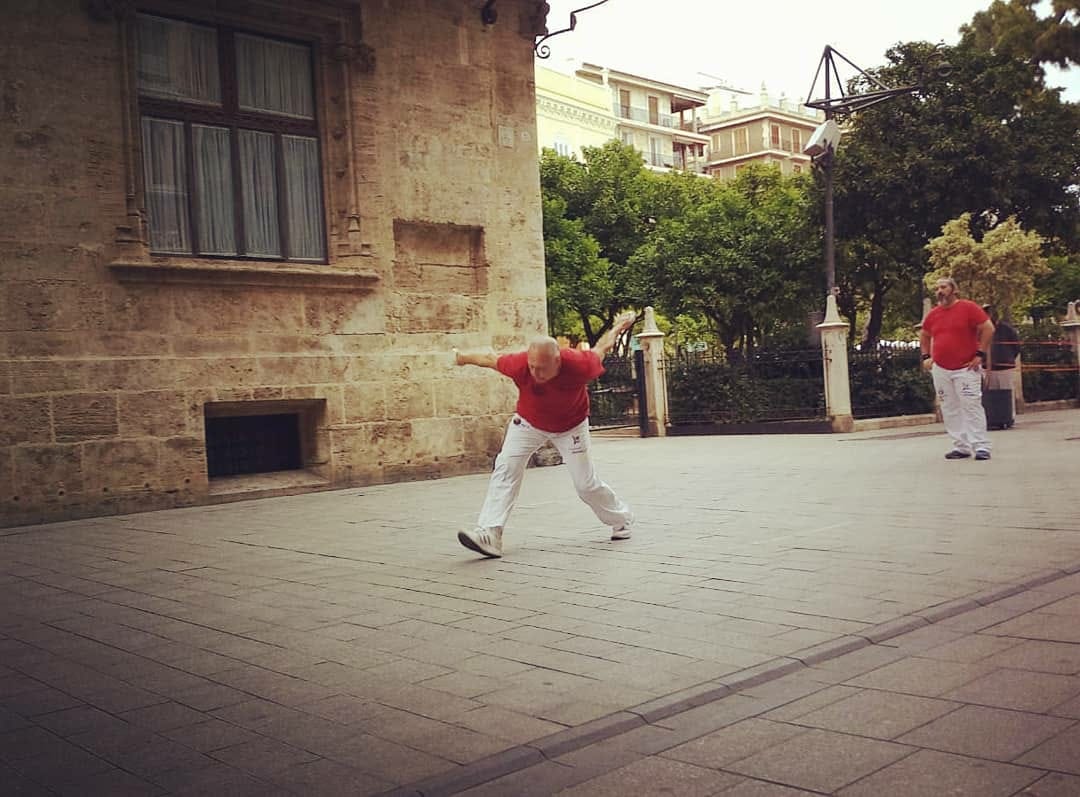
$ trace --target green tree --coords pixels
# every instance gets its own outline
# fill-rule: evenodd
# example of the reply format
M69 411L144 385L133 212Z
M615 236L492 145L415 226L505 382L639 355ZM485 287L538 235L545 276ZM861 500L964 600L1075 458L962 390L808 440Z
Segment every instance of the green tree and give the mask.
M1080 64L1080 0L1053 0L1045 17L1039 17L1038 10L1045 5L1039 0L994 0L986 10L976 13L971 23L962 29L966 37L982 49L1004 53L1037 63L1052 63L1064 68Z
M561 156L548 149L542 153L540 167L541 185L545 211L545 250L548 255L547 235L562 242L553 246L554 267L548 267L549 302L553 296L556 304L554 312L549 308L549 319L555 321L553 332L569 331L558 326L566 320L566 308L572 308L590 345L594 344L612 325L620 311L637 303L628 291L630 280L628 261L651 229L647 200L653 195L651 174L645 169L641 154L631 147L612 141L600 147L584 148L582 161ZM556 219L573 222L570 226L558 224ZM586 241L593 241L596 252Z
M977 242L971 233L971 214L966 213L944 224L941 234L926 245L933 270L925 278L928 287L941 277L951 277L963 286L963 293L975 302L994 304L1005 316L1015 309L1024 308L1035 297L1035 280L1050 271L1040 250L1044 240L1036 233L1023 230L1015 218L1011 217L993 227Z
M566 218L566 200L558 196L546 196L542 199L548 322L553 335L573 334L581 326L583 330L595 308L611 306L613 288L610 277L608 261L600 256L598 242L584 231L582 220Z
M955 47L937 47L922 41L899 45L887 52L888 64L873 73L888 86L918 85L919 91L868 108L847 122L836 161L837 278L842 291L840 307L854 322L854 310L865 308L869 315L866 332L868 341L879 335L889 292L919 284L928 267L924 246L947 221L968 212L973 214L976 232L986 231L990 219L1014 216L1027 229L1038 231L1051 246L1066 250L1078 242L1080 208L1073 186L1080 181L1080 108L1060 101L1058 90L1045 89L1041 67L1009 53L985 50L968 38ZM852 88L867 88L863 81Z
M642 293L671 317L686 315L708 319L722 345L730 352L738 346L750 347L779 326L801 321L813 299L821 248L820 231L810 223L808 182L802 176L784 178L776 167L756 166L742 170L736 179L728 183L704 182L700 200L679 216L663 217L632 260Z
M1031 307L1039 309L1039 315L1063 315L1070 301L1080 302L1080 256L1052 255L1047 260L1049 271L1036 281L1036 295Z

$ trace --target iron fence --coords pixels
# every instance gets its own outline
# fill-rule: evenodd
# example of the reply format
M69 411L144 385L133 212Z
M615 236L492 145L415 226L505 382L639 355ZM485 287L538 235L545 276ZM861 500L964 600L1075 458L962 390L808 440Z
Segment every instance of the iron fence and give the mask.
M1069 341L1046 339L1042 340L1025 340L1020 343L1021 371L1024 401L1031 402L1063 400L1080 398L1080 374L1074 349Z
M732 357L709 353L681 353L665 363L670 423L674 426L682 424L749 424L779 421L824 419L825 415L824 382L821 348L759 351L744 357L739 351Z
M868 350L849 350L849 376L853 417L858 418L870 418L929 413L934 411L935 392L930 376L921 369L921 354L919 348L879 346Z
M597 430L638 426L644 435L647 421L647 411L645 398L643 353L638 350L633 358L609 358L604 361L605 372L589 385L590 409L590 427Z

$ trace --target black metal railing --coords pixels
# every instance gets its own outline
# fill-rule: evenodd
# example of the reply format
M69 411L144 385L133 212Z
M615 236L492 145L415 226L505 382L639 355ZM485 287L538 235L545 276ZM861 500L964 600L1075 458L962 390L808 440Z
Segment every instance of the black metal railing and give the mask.
M849 350L849 376L853 417L858 418L886 417L934 412L934 390L931 376L921 369L921 353L918 346L882 346L866 350Z
M747 356L737 351L732 357L708 353L682 353L666 362L670 424L736 424L778 421L823 419L825 415L824 382L821 348L759 351Z
M1065 340L1023 340L1020 345L1021 373L1024 401L1029 402L1063 400L1080 398L1080 380L1075 351L1070 342Z
M608 358L604 361L605 373L589 385L590 409L590 426L595 429L631 427L638 426L644 436L647 425L647 411L645 395L643 352L637 351L634 358Z

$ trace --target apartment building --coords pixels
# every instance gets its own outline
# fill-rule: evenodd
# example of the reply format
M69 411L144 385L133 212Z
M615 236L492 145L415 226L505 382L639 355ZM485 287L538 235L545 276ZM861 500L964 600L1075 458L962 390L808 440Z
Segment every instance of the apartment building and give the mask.
M806 171L810 169L810 158L803 153L804 146L824 117L820 112L807 109L797 102L783 97L773 100L763 86L756 104L747 106L745 93L726 89L710 90L698 127L699 132L709 138L706 172L717 179L732 179L738 170L751 163L776 164L786 176Z
M537 64L535 68L536 94L537 138L538 149L551 149L564 156L575 155L580 161L585 147L597 147L618 137L616 120L612 112L609 92L605 87L579 77L571 71L564 72Z
M583 62L566 75L559 75L543 67L537 67L537 119L539 143L568 155L581 149L573 144L594 145L597 134L603 135L600 143L614 138L633 146L642 153L648 167L656 171L683 170L704 173L709 138L696 131L695 113L709 98L704 92Z

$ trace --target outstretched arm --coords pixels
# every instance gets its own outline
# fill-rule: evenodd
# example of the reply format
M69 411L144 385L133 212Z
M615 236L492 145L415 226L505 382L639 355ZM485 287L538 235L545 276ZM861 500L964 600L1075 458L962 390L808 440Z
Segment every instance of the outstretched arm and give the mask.
M477 353L463 352L454 349L455 365L459 366L470 365L489 368L496 369L498 356L490 352L481 352Z
M636 318L636 312L631 310L623 313L616 319L613 325L597 342L592 349L597 355L602 362L620 335L632 326Z

